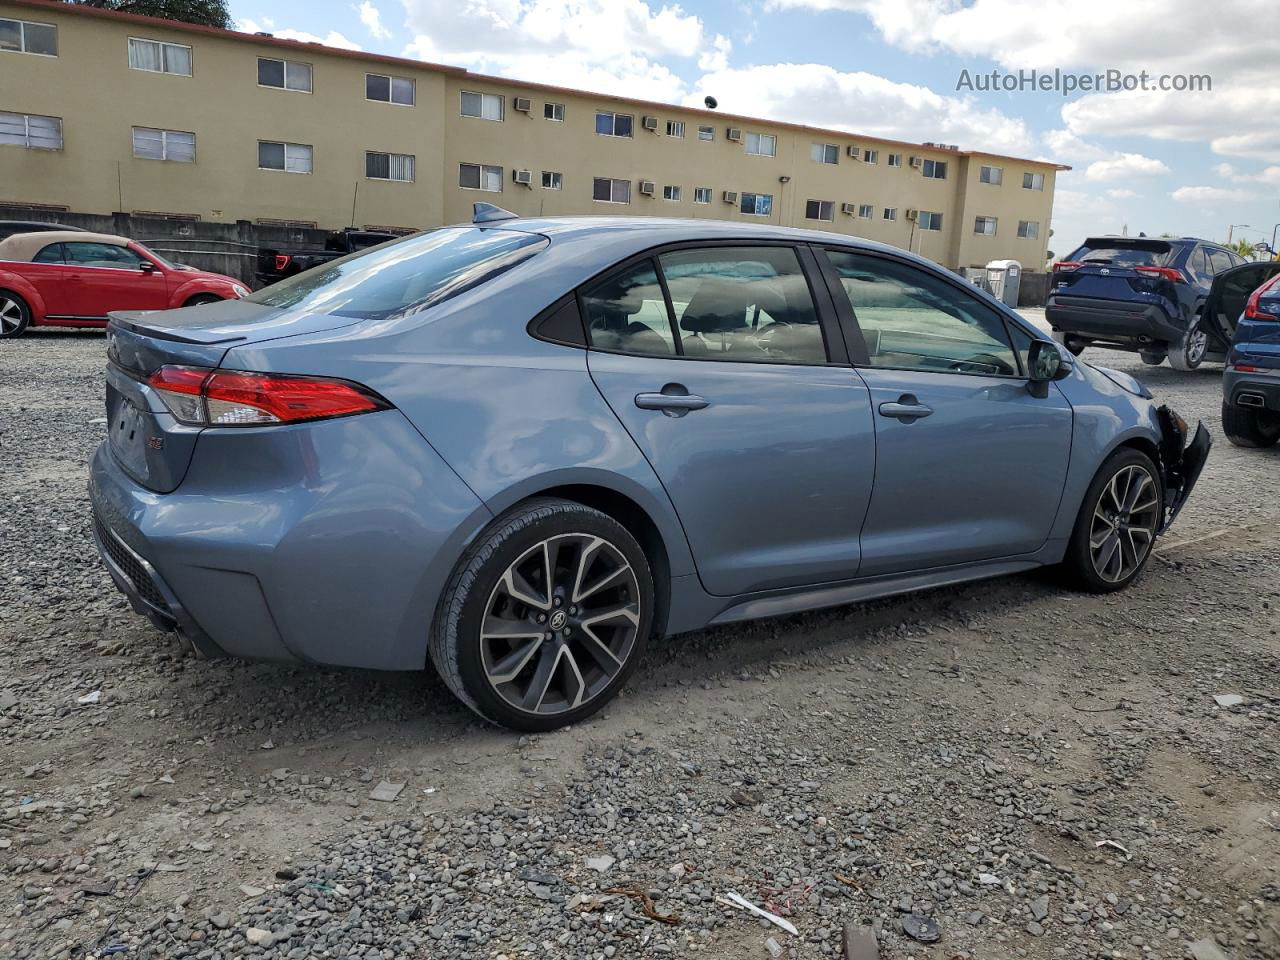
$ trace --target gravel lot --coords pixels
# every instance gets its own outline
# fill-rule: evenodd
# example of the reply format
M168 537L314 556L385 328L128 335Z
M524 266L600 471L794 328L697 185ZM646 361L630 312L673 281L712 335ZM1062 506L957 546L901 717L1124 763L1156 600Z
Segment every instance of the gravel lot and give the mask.
M0 343L0 478L0 958L93 956L122 945L130 958L398 958L841 957L845 924L888 958L1280 958L1280 544L1280 453L1234 449L1219 436L1219 368L1183 375L1104 351L1086 356L1136 374L1189 419L1204 418L1219 439L1195 496L1140 582L1125 594L1096 598L1063 591L1046 575L1022 576L815 614L686 635L655 645L622 698L590 723L551 735L523 738L481 724L431 677L196 660L130 612L98 564L87 524L85 464L102 434L102 335L71 331ZM790 920L795 936L726 902L731 891ZM404 787L392 801L370 798L383 780Z

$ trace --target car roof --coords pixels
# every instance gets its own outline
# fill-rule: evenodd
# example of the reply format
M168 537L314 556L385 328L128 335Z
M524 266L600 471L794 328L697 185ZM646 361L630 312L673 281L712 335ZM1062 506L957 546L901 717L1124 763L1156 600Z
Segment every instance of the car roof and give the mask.
M131 241L123 236L68 230L19 233L0 241L0 260L23 262L29 261L41 250L50 244L64 241L79 242L93 242L116 246L127 246Z
M0 220L0 229L20 227L28 231L67 231L84 232L82 228L52 222L19 220Z

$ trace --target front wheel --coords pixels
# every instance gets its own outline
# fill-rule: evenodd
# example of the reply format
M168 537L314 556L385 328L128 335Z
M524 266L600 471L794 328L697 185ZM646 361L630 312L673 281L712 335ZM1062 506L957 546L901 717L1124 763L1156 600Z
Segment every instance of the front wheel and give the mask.
M1052 339L1064 347L1074 356L1078 356L1084 351L1086 343L1059 331L1054 331L1051 335Z
M1098 472L1085 495L1064 561L1066 571L1077 586L1090 592L1103 593L1124 589L1139 575L1149 560L1162 515L1162 488L1157 469L1150 457L1136 449L1126 448L1113 454Z
M1233 445L1249 448L1268 448L1280 441L1280 413L1237 407L1224 401L1222 408L1222 419L1224 432Z
M30 309L24 300L17 294L7 290L0 290L0 338L16 338L24 333L30 321Z
M442 598L430 640L430 657L450 690L481 717L516 730L538 732L574 723L596 712L619 692L644 650L653 621L654 587L646 556L634 537L610 516L573 501L543 498L516 507L492 523L461 559Z
M1208 349L1208 337L1200 325L1198 316L1180 342L1169 345L1168 359L1171 367L1182 372L1189 372L1198 368L1204 360Z

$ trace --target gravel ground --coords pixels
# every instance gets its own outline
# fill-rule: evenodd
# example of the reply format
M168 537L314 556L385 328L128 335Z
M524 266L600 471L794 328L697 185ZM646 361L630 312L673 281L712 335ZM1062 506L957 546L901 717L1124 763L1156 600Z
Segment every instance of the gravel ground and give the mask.
M1219 438L1196 494L1141 581L1121 596L1084 597L1038 574L679 637L655 645L622 698L591 722L547 736L519 737L481 724L431 677L197 660L129 611L99 566L88 532L85 463L103 432L100 333L40 333L0 345L0 663L0 958L125 955L146 958L362 958L841 957L843 928L887 958L1280 958L1280 548L1276 541L1280 453L1238 450ZM1219 370L1184 375L1101 350L1090 357L1136 374L1162 399L1219 434ZM794 923L795 936L732 905L731 892Z

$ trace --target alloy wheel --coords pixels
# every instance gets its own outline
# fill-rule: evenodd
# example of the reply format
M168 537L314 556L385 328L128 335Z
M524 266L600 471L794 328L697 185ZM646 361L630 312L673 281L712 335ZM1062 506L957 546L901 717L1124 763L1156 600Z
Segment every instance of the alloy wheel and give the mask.
M0 335L8 335L14 333L22 323L23 317L23 308L16 300L0 295Z
M637 575L621 550L600 536L584 533L569 533L546 538L523 552L503 573L488 598L480 629L481 658L485 676L492 689L510 706L527 714L552 715L576 709L600 695L623 669L634 648L641 621L640 590Z
M1118 583L1128 579L1140 568L1153 544L1158 525L1159 500L1155 479L1149 470L1141 465L1131 464L1118 470L1104 488L1095 505L1090 527L1089 542L1091 561L1098 576L1107 582Z
M1207 351L1207 334L1196 325L1187 335L1187 340L1185 348L1185 354L1188 365L1193 367L1198 365L1202 362Z

